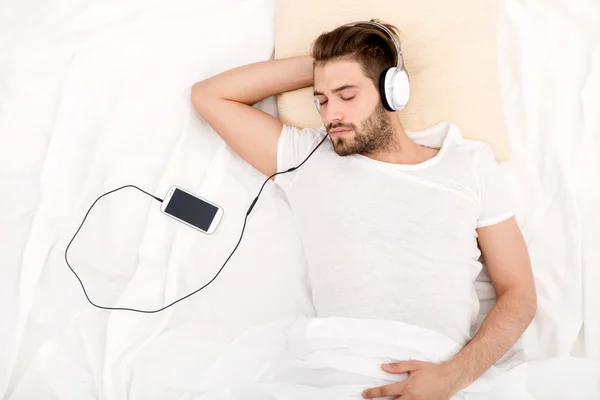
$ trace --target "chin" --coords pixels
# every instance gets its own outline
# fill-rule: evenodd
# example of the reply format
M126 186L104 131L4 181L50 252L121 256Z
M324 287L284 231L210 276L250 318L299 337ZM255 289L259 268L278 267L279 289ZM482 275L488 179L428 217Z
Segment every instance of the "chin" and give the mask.
M352 150L352 146L350 146L347 140L343 140L339 138L336 139L333 144L334 150L339 156L347 156L355 154L356 152Z

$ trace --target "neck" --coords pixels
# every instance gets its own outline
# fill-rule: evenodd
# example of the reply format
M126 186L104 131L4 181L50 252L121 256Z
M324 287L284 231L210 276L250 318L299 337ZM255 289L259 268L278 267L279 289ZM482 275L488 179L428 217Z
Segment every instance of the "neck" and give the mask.
M394 134L394 139L392 144L384 149L379 150L364 155L370 158L379 161L396 164L418 164L436 155L439 150L424 147L417 144L409 137L398 119L395 112L390 120Z

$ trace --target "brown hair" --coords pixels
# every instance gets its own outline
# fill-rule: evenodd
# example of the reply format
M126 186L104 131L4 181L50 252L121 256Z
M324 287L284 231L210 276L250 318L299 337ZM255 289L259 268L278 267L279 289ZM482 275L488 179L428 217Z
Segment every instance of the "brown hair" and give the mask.
M394 45L387 33L380 28L373 25L359 23L351 26L341 26L329 32L322 33L313 44L311 52L315 66L321 66L330 61L343 60L350 60L357 61L361 66L365 74L378 86L381 73L387 68L395 66L397 62ZM392 32L399 44L398 29L394 26L375 19L369 20L383 25Z

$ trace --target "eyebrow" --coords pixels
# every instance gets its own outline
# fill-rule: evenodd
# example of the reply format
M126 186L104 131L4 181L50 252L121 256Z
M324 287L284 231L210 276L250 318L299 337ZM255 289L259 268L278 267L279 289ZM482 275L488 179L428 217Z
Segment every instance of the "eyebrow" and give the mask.
M332 90L332 93L336 93L343 90L351 88L358 88L358 86L356 85L344 85ZM323 93L316 91L314 91L313 94L315 96L320 95L324 95Z

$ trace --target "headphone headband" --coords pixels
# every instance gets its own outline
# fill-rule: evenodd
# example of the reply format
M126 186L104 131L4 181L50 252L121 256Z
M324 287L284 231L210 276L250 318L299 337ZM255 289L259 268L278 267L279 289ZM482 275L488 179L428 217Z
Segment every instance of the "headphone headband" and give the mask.
M402 61L402 57L401 50L399 44L392 33L388 28L381 24L376 22L370 21L358 21L354 22L350 22L341 26L354 26L360 24L368 24L376 27L384 31L390 38L393 43L394 47L396 51L397 67L401 67Z

